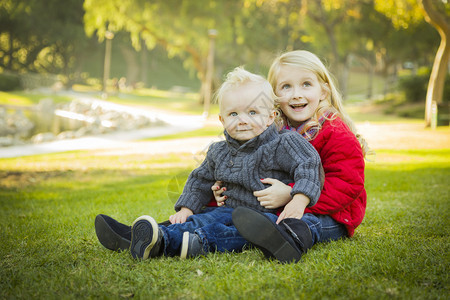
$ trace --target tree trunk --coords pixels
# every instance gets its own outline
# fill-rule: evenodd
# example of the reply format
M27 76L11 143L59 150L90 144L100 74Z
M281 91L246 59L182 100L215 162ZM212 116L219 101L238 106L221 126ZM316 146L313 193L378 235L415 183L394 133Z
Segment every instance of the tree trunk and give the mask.
M340 83L339 82L340 87L340 91L342 95L343 101L347 100L348 96L348 83L350 74L350 70L352 61L352 57L351 55L347 55L345 59L345 63L343 64L341 68L340 79L339 77Z
M143 83L145 87L148 86L148 50L146 45L144 41L142 39L141 42L141 77L140 79L142 83Z
M120 45L120 49L123 56L126 62L127 68L126 75L127 85L133 87L133 89L138 80L139 76L139 72L140 68L137 56L137 53L134 51L135 50L124 45Z
M9 57L8 62L6 66L6 69L12 71L12 63L14 58L13 55L14 44L13 37L11 32L9 32L9 48L8 55Z
M345 70L346 58L341 60L338 49L338 45L334 28L344 20L344 14L342 14L332 20L330 20L324 9L324 6L322 0L314 0L315 5L314 10L315 8L318 12L313 14L313 10L309 9L308 14L312 19L323 27L326 35L329 41L332 53L332 63L330 68L336 77L339 85L339 89L341 92L344 100L346 97L346 85Z
M372 100L373 96L373 86L374 82L375 68L372 62L372 61L369 60L368 65L368 71L369 73L367 85L367 94L366 96L368 100Z
M441 39L440 45L436 54L427 90L425 114L425 127L431 127L432 111L432 102L440 103L442 102L443 92L450 54L450 46L449 42L450 36L450 26L449 17L445 14L445 9L442 2L441 10L438 8L439 4L437 0L421 0L420 2L424 12L426 21L436 28L440 35Z

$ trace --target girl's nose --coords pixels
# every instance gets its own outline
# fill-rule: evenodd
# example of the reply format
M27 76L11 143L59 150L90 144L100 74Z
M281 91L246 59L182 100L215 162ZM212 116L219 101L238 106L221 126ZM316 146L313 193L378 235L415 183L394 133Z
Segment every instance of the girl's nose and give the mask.
M302 92L300 88L301 87L296 86L292 89L292 93L291 98L295 99L299 99L302 98Z

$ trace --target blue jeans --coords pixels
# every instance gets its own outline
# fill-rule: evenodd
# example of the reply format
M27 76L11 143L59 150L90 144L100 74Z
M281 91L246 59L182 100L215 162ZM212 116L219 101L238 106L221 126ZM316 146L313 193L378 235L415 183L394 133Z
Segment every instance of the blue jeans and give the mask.
M311 231L312 235L313 245L320 242L325 242L334 241L346 237L348 233L346 227L342 224L337 222L329 216L325 215L314 215L309 213L305 213L301 219L306 223Z
M180 255L183 233L188 232L198 234L202 240L205 252L232 252L230 251L240 252L248 242L240 235L235 227L232 223L232 216L233 208L225 207L211 207L203 210L201 213L189 216L185 223L177 224L172 224L168 226L160 226L164 236L164 255L169 256L175 256ZM277 219L276 214L265 213L274 223Z

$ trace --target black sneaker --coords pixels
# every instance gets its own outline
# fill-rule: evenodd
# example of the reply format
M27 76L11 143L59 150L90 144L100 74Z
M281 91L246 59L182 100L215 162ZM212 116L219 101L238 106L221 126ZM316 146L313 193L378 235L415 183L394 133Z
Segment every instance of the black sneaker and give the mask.
M233 212L232 216L233 224L244 238L263 251L264 254L267 258L274 257L281 262L285 263L290 262L298 262L301 258L302 254L306 252L308 248L312 248L312 237L308 227L303 221L294 219L302 228L301 233L293 237L290 228L282 224L284 220L278 225L273 222L267 216L260 212L246 207L237 207Z
M207 254L204 250L203 248L203 244L199 235L190 233L188 232L184 232L183 237L180 256L181 259L191 258L199 256L204 256Z
M100 214L95 217L95 229L97 237L100 243L106 248L110 250L117 251L121 251L128 250L130 246L131 234L131 227L127 225L123 224L106 215Z
M163 234L159 227L157 223L152 217L148 216L141 216L134 221L132 226L131 237L131 242L130 251L133 258L137 258L146 259L162 255L162 246Z

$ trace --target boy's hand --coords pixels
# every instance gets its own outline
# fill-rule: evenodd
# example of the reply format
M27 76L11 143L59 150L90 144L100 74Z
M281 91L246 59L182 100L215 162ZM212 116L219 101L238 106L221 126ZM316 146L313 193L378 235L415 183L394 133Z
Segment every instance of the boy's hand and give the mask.
M278 180L271 178L265 178L260 181L265 184L270 184L271 186L263 190L256 191L252 194L255 196L262 206L268 209L273 209L281 207L285 205L292 199L290 193L292 189L290 186L285 184Z
M216 181L214 185L211 188L212 192L213 190L214 197L219 207L224 205L227 198L227 196L222 196L223 192L226 191L226 187L221 187L222 183L221 181Z
M173 215L170 216L169 219L172 224L179 223L184 223L189 216L193 215L193 212L189 208L183 207L178 212Z
M286 205L281 213L278 218L276 223L279 224L283 219L288 218L292 218L301 219L304 213L304 211L307 206L310 202L310 199L306 196L302 194L296 194L291 201L287 204Z

